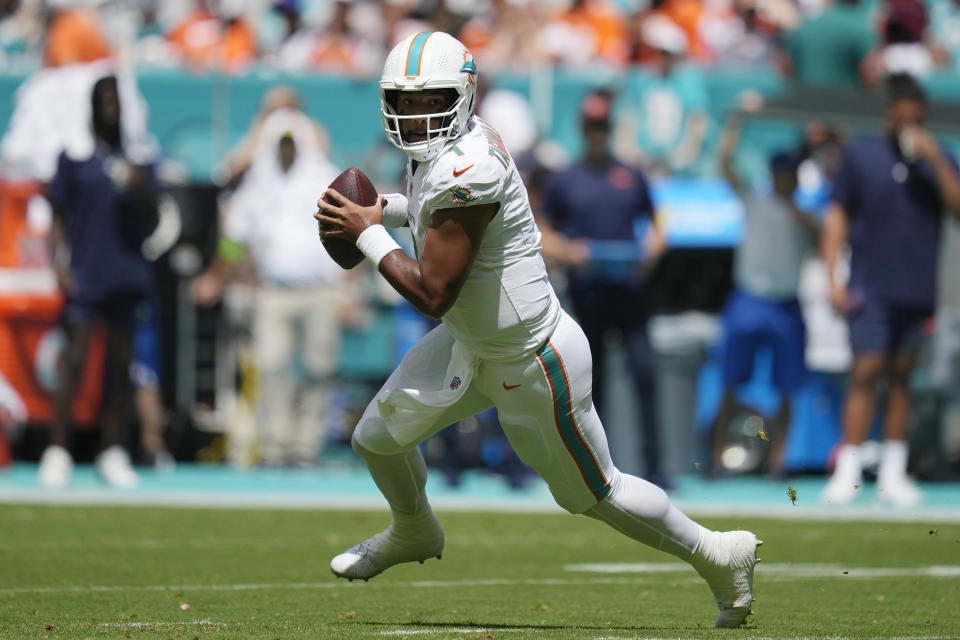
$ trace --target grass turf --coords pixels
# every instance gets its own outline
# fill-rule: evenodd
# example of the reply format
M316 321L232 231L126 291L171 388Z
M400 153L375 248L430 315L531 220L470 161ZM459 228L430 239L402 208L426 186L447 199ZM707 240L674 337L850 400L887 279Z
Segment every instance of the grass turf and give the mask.
M918 523L868 523L726 519L703 519L712 528L750 528L765 540L755 583L756 613L740 630L713 630L715 608L708 589L689 568L665 554L646 548L587 518L562 515L439 513L448 535L443 560L395 567L368 583L337 581L328 570L329 557L387 525L388 515L382 512L225 510L0 505L0 639L56 638L317 639L391 638L462 639L779 638L901 638L926 639L960 637L960 573L945 569L941 578L922 573L929 566L960 565L960 526ZM606 573L568 570L570 565L583 563L657 563L637 573Z

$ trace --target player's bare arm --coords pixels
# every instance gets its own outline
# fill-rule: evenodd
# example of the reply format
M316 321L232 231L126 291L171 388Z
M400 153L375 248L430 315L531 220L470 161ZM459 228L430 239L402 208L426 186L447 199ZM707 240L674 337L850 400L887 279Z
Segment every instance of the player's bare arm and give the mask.
M422 313L435 318L442 317L457 299L480 247L486 227L499 209L499 204L492 203L472 207L437 210L432 214L419 263L400 251L391 252L380 264L379 270L392 286Z
M432 317L441 317L455 302L478 251L487 225L499 209L499 205L491 203L472 207L436 210L432 215L419 262L410 258L402 251L396 250L387 255L380 263L379 270L393 287L421 312ZM367 227L382 222L382 203L371 207L362 207L348 200L334 190L327 190L329 195L339 206L320 200L315 218L328 224L329 228L321 233L321 237L340 237L354 242Z

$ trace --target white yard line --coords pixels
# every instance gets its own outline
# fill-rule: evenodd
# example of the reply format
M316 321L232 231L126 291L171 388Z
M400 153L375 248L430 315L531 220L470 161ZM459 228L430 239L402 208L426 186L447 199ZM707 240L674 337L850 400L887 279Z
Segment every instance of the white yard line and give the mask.
M649 574L666 573L688 573L691 581L700 581L688 565L677 563L629 563L607 564L595 563L567 565L563 567L564 571L623 575L631 573L632 577L602 577L522 579L432 580L405 582L379 582L372 583L379 588L425 589L463 587L495 587L516 585L537 586L618 585L635 585L648 583L655 579ZM756 569L766 579L783 580L817 578L857 579L862 578L902 578L925 577L952 579L960 577L960 565L940 565L917 567L849 567L831 564L760 564ZM363 581L341 581L173 585L101 585L46 587L0 587L0 593L86 593L132 591L245 591L290 589L295 590L319 590L363 587Z

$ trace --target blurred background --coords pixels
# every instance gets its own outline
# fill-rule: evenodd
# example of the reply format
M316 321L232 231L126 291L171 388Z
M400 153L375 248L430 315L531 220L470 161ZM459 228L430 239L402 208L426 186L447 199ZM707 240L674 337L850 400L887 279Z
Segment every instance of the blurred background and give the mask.
M841 436L840 411L851 355L844 322L830 308L825 268L813 240L799 265L797 292L805 326L803 383L789 392L791 409L777 465L770 465L771 430L781 405L767 348L757 349L749 380L733 389L734 402L722 413L723 308L734 287L734 255L745 234L744 193L771 194L771 158L788 154L796 181L793 202L817 223L847 140L883 131L883 80L890 73L907 72L917 77L931 101L927 125L951 154L960 151L960 0L204 0L0 0L0 468L35 470L52 437L59 370L72 339L62 329L63 293L51 235L59 215L48 194L65 158L82 158L90 147L93 86L103 76L117 77L124 165L108 174L116 190L129 189L124 167L151 168L149 223L137 243L150 272L150 313L137 318L130 352L113 358L107 328L95 326L77 369L66 448L79 466L95 460L103 445L104 397L129 386L130 403L113 405L123 447L141 474L197 464L242 468L331 470L361 465L348 446L352 427L363 408L409 346L433 326L393 292L366 263L347 274L323 262L310 207L332 178L351 165L368 174L382 193L402 190L405 157L384 139L376 81L387 50L416 31L447 30L471 48L481 77L478 113L498 130L524 178L539 220L551 179L585 153L583 100L599 91L609 99L610 146L619 161L644 172L666 248L644 275L656 411L658 480L667 487L686 475L823 475ZM938 322L933 317L925 326L921 359L911 378L910 469L925 481L960 478L960 409L956 358L945 376L932 376ZM428 461L454 487L469 473L495 473L511 488L523 490L531 473L511 455L493 414L483 414L451 427L424 445ZM604 332L605 420L617 464L627 472L654 473L641 453L646 439L623 331ZM941 245L938 310L960 308L960 231L945 219ZM636 239L593 246L591 262L613 278L642 262ZM569 263L561 253L549 259L554 285L570 310ZM728 179L732 169L743 184L735 190Z

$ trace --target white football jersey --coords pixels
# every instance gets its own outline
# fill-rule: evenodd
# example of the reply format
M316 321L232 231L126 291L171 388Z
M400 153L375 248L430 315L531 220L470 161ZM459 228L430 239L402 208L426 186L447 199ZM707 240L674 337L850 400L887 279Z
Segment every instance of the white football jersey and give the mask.
M540 238L520 175L495 130L479 118L473 116L464 135L452 142L436 159L418 164L416 171L408 162L408 218L419 260L432 213L436 210L499 203L499 210L487 226L478 254L458 298L442 320L452 336L480 357L496 360L512 359L540 346L550 337L560 320L560 305L549 280L540 249Z

